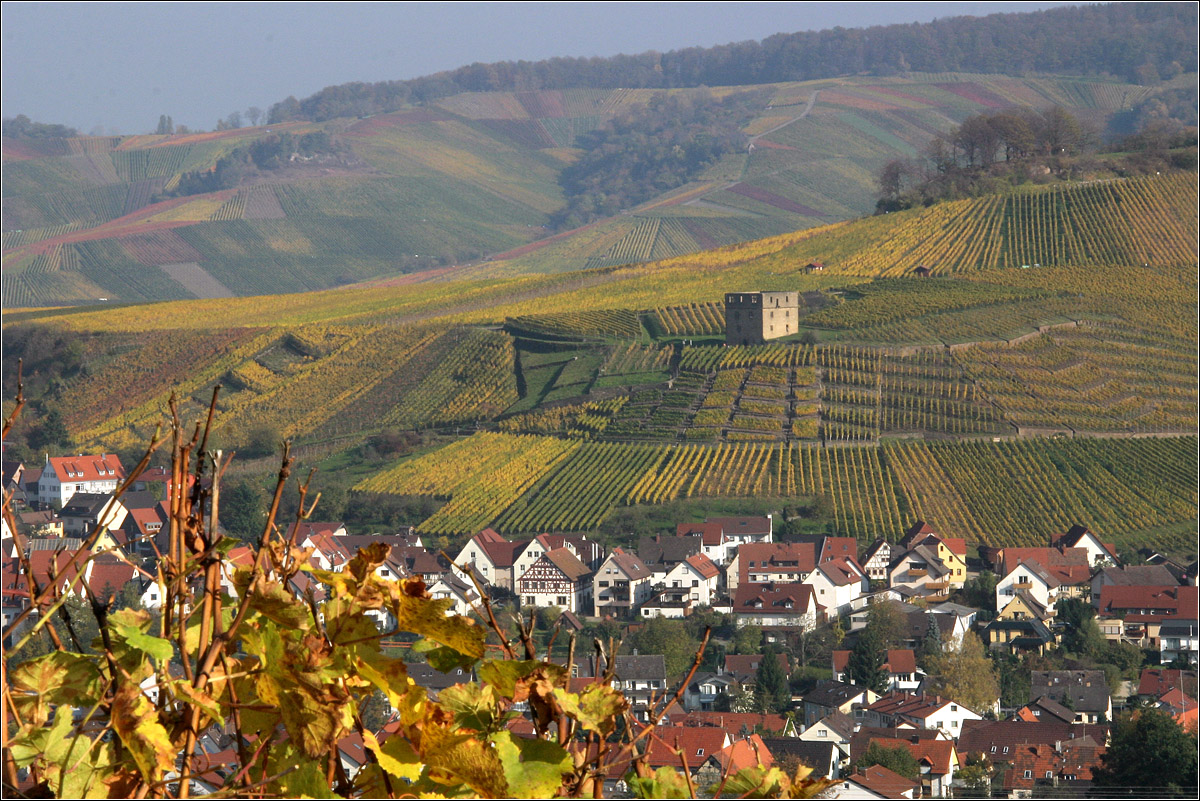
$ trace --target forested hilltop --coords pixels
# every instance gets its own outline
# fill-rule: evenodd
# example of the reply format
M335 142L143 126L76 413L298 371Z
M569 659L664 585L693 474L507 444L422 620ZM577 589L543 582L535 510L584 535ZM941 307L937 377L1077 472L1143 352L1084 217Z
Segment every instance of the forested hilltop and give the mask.
M531 91L549 89L671 88L744 85L811 80L864 73L880 76L917 72L969 72L1023 76L1033 73L1112 76L1146 86L1196 69L1197 8L1193 3L1122 3L1118 4L1061 8L1027 13L952 17L931 22L778 34L763 40L605 58L557 58L534 62L479 63L406 81L358 82L332 86L300 101L291 96L270 108L270 123L299 119L317 121L395 111L411 103L423 103L467 91Z

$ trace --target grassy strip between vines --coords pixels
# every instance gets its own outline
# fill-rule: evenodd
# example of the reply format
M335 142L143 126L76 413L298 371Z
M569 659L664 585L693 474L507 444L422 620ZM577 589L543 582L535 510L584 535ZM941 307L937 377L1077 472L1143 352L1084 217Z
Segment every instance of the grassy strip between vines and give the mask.
M156 436L115 496L133 484L158 448L170 442L173 486L191 488L170 496L169 546L152 578L166 594L158 619L145 610L117 609L112 598L96 597L81 578L103 528L97 527L58 575L39 587L5 494L2 513L15 536L31 603L13 622L15 653L43 629L55 647L50 653L5 668L3 708L3 789L5 797L188 797L205 771L197 741L213 725L231 731L238 755L219 795L242 797L603 797L605 779L622 778L639 798L693 797L702 792L741 797L809 798L829 786L802 766L793 775L761 766L724 774L716 788L695 787L681 751L679 768L649 769L645 757L656 727L636 722L625 697L611 686L617 642L593 642L604 675L581 692L570 692L570 670L537 655L531 620L515 620L516 636L498 622L487 599L474 617L446 616L449 600L432 600L421 579L382 580L376 572L389 550L381 543L361 550L341 573L318 570L276 519L294 462L286 442L268 517L255 546L233 575L234 594L222 592L223 557L238 543L218 531L222 479L234 455L207 448L219 391L216 387L206 420L186 425L173 398L166 437ZM435 702L408 675L403 662L386 654L381 643L401 632L414 633L430 664L441 670L473 666L480 681L448 687ZM84 592L99 633L88 654L63 607L74 592ZM383 740L363 724L363 705L379 691L396 711L392 735ZM351 780L342 767L337 743L355 732L363 739L368 762ZM296 596L288 587L298 573L329 588L328 600ZM677 704L703 657L707 632L683 685L659 701L663 713ZM536 739L516 738L505 725L522 714L532 722ZM307 481L299 485L299 520L313 513ZM3 431L6 440L24 404L21 389ZM568 664L577 644L571 634Z

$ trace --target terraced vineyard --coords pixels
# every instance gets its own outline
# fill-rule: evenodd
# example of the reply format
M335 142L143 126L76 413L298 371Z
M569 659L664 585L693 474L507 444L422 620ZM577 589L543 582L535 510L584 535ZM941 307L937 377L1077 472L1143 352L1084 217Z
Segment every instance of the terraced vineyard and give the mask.
M579 442L549 438L480 434L391 469L357 486L358 491L449 496L453 501L418 528L431 533L469 534L488 524L506 533L593 529L618 505L667 502L680 498L755 496L786 498L824 496L833 508L838 531L865 540L902 531L907 520L918 516L946 534L963 536L973 542L1015 545L1040 544L1079 521L1121 543L1138 532L1195 519L1196 438L1073 440L1033 439L1005 442L913 442L876 448L746 444L669 446ZM504 475L519 458L527 471L522 494L498 493L499 483L478 478L495 469ZM1149 543L1178 549L1179 542Z

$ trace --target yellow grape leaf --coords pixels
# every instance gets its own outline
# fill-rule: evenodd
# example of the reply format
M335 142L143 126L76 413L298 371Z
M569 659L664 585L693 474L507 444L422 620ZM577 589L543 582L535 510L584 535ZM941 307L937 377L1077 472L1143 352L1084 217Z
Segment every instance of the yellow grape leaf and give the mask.
M391 775L412 782L417 781L424 767L422 761L409 742L399 735L389 738L382 747L373 733L364 730L363 737L366 747L373 752L382 769Z
M463 784L481 796L493 798L506 797L507 789L503 767L495 751L486 744L473 736L461 734L457 729L437 725L430 722L422 733L420 749L429 768L429 778L438 784L451 785Z
M574 773L574 762L570 754L558 744L544 740L517 738L508 731L500 731L493 738L497 754L504 768L509 797L520 798L552 798L562 785L564 775Z
M392 613L397 621L397 628L423 636L468 656L478 659L484 655L486 633L473 619L445 614L453 604L452 599L431 599L425 591L424 583L418 578L396 582L387 582L386 587L392 594L389 605Z
M591 684L581 693L577 695L557 687L554 692L554 698L568 715L576 719L582 727L605 736L615 730L616 720L619 715L628 705L627 699L618 691L609 685Z
M125 684L114 694L111 711L111 722L122 742L130 751L143 776L150 782L158 782L163 772L174 767L176 751L153 706L134 684Z
M34 726L43 726L48 719L51 706L61 704L90 707L98 697L102 678L94 660L81 654L57 651L20 664L9 674L14 692L13 697L25 723Z

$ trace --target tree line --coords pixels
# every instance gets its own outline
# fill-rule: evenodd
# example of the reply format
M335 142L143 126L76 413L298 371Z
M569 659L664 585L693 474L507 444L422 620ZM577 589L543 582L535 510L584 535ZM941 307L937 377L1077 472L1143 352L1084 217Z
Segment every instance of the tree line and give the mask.
M551 227L561 230L577 227L600 217L606 217L691 181L705 168L724 155L745 148L748 139L740 130L766 100L760 92L744 92L718 100L705 90L681 95L658 94L647 104L608 120L596 129L580 136L574 144L585 151L579 160L561 172L559 179L568 204L550 217Z
M1027 107L975 114L947 133L935 136L915 159L894 159L884 164L877 177L881 194L876 212L889 212L942 201L1003 191L1005 187L1030 181L1072 177L1075 172L1101 169L1121 174L1153 171L1160 168L1196 169L1196 128L1182 125L1178 119L1156 117L1139 132L1116 140L1108 149L1125 157L1080 164L1080 154L1094 154L1101 149L1100 133L1059 106L1040 112ZM1170 152L1182 148L1186 152Z
M463 92L588 88L680 88L741 85L811 80L853 74L892 75L910 72L973 72L1013 75L1052 73L1112 76L1128 82L1150 85L1196 69L1197 8L1193 3L1122 3L974 17L961 16L920 23L777 34L762 40L604 58L556 58L539 61L478 63L405 81L355 82L328 87L300 101L293 96L271 106L267 123L296 119L319 120L381 113Z
M222 190L236 187L246 178L257 171L273 171L284 167L295 156L306 158L321 155L331 155L341 152L346 148L326 132L318 131L296 136L286 133L267 135L237 148L219 159L211 170L201 170L183 173L172 196L185 196Z

